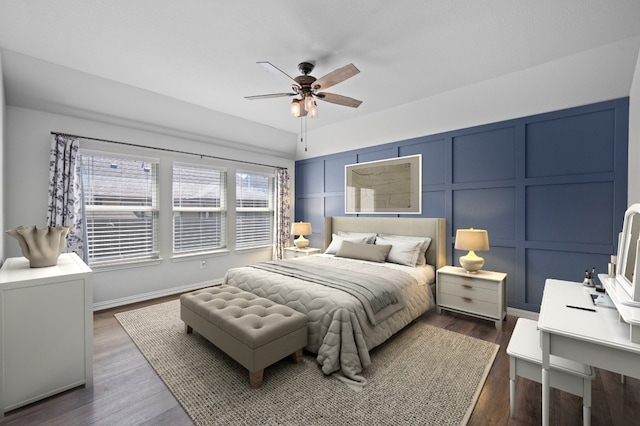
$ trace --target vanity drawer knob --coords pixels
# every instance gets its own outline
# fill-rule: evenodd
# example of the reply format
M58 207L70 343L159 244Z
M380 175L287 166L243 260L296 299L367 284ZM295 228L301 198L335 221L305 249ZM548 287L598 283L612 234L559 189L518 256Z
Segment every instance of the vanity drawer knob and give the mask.
M474 300L473 299L466 297L462 297L462 300L466 302L470 303Z
M474 288L472 286L467 284L463 284L462 287L466 289L470 289Z

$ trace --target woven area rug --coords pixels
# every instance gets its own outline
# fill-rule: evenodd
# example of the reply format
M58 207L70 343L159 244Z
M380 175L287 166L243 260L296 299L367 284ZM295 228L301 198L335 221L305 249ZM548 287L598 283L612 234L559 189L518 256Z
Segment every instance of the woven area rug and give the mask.
M467 423L498 350L498 345L421 323L414 323L371 352L372 364L363 374L369 384L360 392L355 392L335 378L324 376L312 355L305 353L304 362L295 365L289 357L265 369L262 387L254 390L249 387L247 370L196 333L186 335L179 314L179 300L119 313L115 316L196 425L387 425L455 425Z

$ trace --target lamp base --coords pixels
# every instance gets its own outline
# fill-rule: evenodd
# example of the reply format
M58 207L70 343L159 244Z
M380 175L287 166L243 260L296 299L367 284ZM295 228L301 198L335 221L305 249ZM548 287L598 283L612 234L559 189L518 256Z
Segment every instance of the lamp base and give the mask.
M305 238L303 238L305 237L301 235L296 239L294 241L294 245L299 249L306 248L309 244L309 240Z
M476 255L472 250L468 254L459 258L460 264L468 273L476 273L483 267L484 263L484 259Z

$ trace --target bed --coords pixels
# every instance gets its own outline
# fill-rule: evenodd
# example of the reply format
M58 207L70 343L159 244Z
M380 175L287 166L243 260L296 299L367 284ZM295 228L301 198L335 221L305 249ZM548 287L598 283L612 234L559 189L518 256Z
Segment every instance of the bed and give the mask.
M360 374L370 363L369 351L379 345L425 312L435 307L435 270L445 265L446 256L445 220L440 218L326 217L324 227L324 249L332 253L253 265L231 269L225 274L224 282L290 307L307 315L309 319L309 339L305 350L317 354L317 361L325 375L337 373L348 381L358 384L367 383ZM388 249L386 260L391 259L392 249L397 254L398 250L414 243L415 238L431 240L424 254L424 265L415 267L388 262L369 261L368 252L374 253L375 258ZM352 276L362 276L364 281L359 285L348 282ZM367 292L380 291L370 298L361 294L364 286ZM366 259L353 259L354 249L357 255ZM387 280L394 284L384 284Z

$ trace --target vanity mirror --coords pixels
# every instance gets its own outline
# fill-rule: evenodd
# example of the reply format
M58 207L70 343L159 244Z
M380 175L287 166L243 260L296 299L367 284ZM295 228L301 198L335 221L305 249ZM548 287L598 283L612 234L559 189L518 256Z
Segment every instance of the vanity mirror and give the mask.
M620 301L624 304L635 306L640 306L640 282L638 278L640 263L640 204L634 204L629 207L625 213L623 227L618 249L618 268L616 274L616 281L626 294L620 296Z

